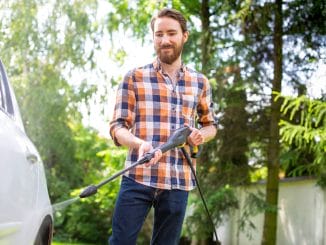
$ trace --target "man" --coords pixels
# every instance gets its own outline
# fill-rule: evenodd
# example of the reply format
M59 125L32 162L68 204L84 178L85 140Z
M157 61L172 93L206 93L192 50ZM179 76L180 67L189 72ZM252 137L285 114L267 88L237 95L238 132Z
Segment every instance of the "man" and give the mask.
M151 27L153 34L154 47L158 58L151 64L131 71L127 74L118 89L113 119L110 124L110 133L116 145L123 145L128 147L129 151L126 161L127 166L134 162L147 152L166 142L169 136L178 128L184 125L191 127L192 131L187 140L188 145L197 146L214 137L216 133L212 109L211 92L208 80L201 74L188 68L182 64L181 57L182 49L188 38L188 33L185 19L178 11L171 9L163 9L151 20ZM188 199L188 192L196 186L189 166L179 149L174 149L162 154L158 149L151 161L143 165L139 165L128 172L122 179L121 186L113 217L112 235L109 240L111 245L136 244L137 235L151 207L154 206L154 220L151 244L160 244L169 245L178 244ZM194 128L195 117L201 126L200 130Z

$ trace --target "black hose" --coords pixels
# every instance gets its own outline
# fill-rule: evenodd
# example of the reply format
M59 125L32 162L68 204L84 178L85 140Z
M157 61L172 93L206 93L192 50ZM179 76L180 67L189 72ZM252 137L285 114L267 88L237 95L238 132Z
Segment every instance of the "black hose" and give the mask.
M182 148L181 146L181 150L187 161L187 162L191 169L191 171L195 179L196 184L201 198L205 209L209 220L210 220L216 240L216 244L221 245L221 242L220 242L216 231L214 222L213 221L209 211L207 207L206 202L203 195L200 187L199 182L196 175L195 170L192 164L192 161L188 153L183 146Z

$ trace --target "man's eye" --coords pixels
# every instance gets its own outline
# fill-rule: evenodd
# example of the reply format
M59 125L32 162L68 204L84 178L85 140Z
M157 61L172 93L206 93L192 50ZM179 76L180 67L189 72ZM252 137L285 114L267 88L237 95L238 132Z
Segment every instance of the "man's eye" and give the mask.
M155 36L158 37L162 37L164 35L161 33L156 33Z

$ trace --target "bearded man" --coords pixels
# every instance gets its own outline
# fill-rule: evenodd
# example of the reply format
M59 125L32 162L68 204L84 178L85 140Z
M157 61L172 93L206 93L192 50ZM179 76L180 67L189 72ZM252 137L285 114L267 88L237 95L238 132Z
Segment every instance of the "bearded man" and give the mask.
M211 91L208 79L203 75L187 67L181 60L182 50L188 39L187 23L183 15L174 9L163 9L152 19L151 24L154 46L157 56L154 62L145 66L131 70L125 76L118 88L113 118L110 124L110 134L116 145L128 146L129 150L125 164L127 168L146 153L166 142L169 136L178 128L185 125L189 126L192 131L187 140L187 144L191 146L197 146L213 138L217 132L212 108ZM110 245L129 245L136 244L137 236L150 209L154 207L154 218L151 244L173 245L178 244L186 209L189 191L195 188L195 181L190 168L182 153L177 148L162 154L161 150L156 151L154 157L146 164L137 166L125 174L122 178L121 185L113 216L112 235L109 240ZM200 129L194 128L195 120L200 125Z

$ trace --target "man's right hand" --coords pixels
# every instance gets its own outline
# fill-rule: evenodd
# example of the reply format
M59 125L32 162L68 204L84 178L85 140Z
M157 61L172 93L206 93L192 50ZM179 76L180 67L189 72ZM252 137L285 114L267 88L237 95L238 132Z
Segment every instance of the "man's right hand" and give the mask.
M146 154L146 153L154 150L151 144L147 142L143 141L139 147L138 153L139 155L139 159ZM156 150L154 154L154 156L149 162L145 163L146 168L147 167L151 166L155 164L159 161L162 156L162 154L161 150Z

